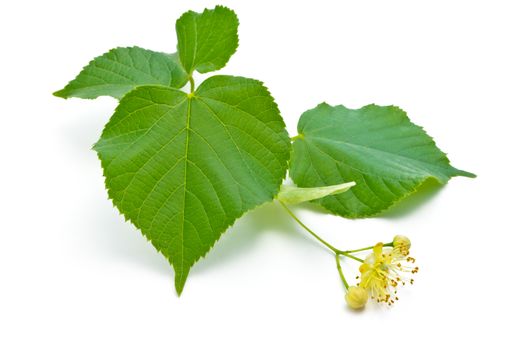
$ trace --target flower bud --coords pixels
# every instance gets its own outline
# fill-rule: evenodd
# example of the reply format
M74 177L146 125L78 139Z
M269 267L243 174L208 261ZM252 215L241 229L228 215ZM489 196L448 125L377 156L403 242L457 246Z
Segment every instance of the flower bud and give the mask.
M346 295L345 296L346 301L350 308L355 309L359 309L363 308L366 304L368 299L368 293L364 288L357 286L350 286L347 291Z
M411 246L411 242L409 238L405 236L401 235L396 235L393 240L393 245L394 249L397 249L401 254L406 256L409 254L409 250Z

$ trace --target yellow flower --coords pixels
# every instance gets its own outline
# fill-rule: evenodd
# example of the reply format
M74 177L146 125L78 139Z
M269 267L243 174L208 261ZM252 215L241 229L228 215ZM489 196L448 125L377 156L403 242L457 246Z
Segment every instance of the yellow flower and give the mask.
M393 244L394 250L398 249L398 252L406 256L410 255L409 254L409 250L411 247L411 242L409 238L405 236L400 235L396 235L393 240Z
M392 249L383 247L383 243L378 243L374 246L372 254L367 256L360 268L361 276L361 280L358 285L366 290L369 294L371 299L391 305L398 299L397 295L397 286L404 285L408 282L413 283L413 279L406 279L406 273L410 273L414 274L418 272L418 267L412 267L411 264L415 263L415 259L408 256L408 249L405 244L403 249L399 249L399 246Z
M363 308L366 304L368 300L368 292L364 288L357 286L350 286L347 291L345 298L348 305L353 309L359 309Z

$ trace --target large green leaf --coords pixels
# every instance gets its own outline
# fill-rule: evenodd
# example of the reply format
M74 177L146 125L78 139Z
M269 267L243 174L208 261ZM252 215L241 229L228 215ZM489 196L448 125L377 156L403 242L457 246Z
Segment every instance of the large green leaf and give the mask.
M157 86L142 86L132 91L123 98L95 147L101 160L109 196L117 207L152 243L173 264L176 274L176 290L181 293L191 266L210 249L228 227L245 212L274 198L286 173L290 149L290 141L278 109L270 94L260 82L245 78L225 76L215 76L206 80L193 95L172 88Z
M300 187L312 187L338 184L354 180L357 184L346 192L317 200L320 204L333 213L347 217L362 217L376 214L389 207L397 201L415 191L425 180L434 179L443 184L454 176L474 177L475 175L452 167L446 155L438 149L434 142L421 127L411 123L404 111L394 106L383 107L375 105L369 105L357 110L351 110L341 106L331 106L327 104L321 104L315 108L306 112L301 116L298 126L299 134L293 143L290 172L293 181Z
M178 42L177 46L182 65L186 71L190 74L195 70L201 73L204 73L217 70L225 66L229 59L235 52L238 46L238 36L237 31L239 22L234 12L226 7L216 6L213 10L205 9L203 13L197 13L192 11L188 11L179 18L176 23L176 27Z
M111 96L119 99L135 87L147 84L156 84L179 88L187 83L187 75L179 64L177 55L156 52L137 47L127 47L123 48L116 48L94 59L86 66L82 70L76 78L67 84L65 88L54 93L55 96L66 98L77 97L91 99L101 96Z

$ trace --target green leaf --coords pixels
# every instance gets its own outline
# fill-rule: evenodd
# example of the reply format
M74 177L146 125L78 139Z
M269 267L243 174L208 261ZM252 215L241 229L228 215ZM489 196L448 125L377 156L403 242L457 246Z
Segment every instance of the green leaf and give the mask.
M329 186L316 187L304 188L293 186L289 186L283 185L277 197L278 200L286 204L297 204L322 198L331 195L339 194L345 192L355 185L355 181L341 184Z
M192 74L193 70L204 73L217 70L225 66L229 59L235 52L238 46L238 36L237 31L239 23L236 14L231 10L225 7L217 6L213 10L205 9L203 13L197 13L192 11L188 11L179 18L176 23L176 27L178 42L177 46L182 65L188 74Z
M290 169L291 178L298 186L305 187L323 186L355 181L357 185L345 193L319 199L318 203L333 213L347 217L362 217L374 215L386 209L396 202L413 192L427 180L434 179L443 185L453 176L475 177L475 175L452 167L446 155L438 149L434 142L421 127L411 123L404 111L394 106L383 107L375 105L369 105L357 110L348 109L343 106L331 106L327 104L321 104L315 108L306 112L301 116L298 126L299 135L294 138Z
M208 79L191 95L169 87L143 86L132 91L123 98L94 148L101 160L109 196L117 207L152 243L173 265L176 275L175 281L177 292L181 293L191 266L211 248L225 230L244 213L274 198L286 173L290 149L290 141L278 109L267 89L258 81L241 77L215 76Z
M168 54L156 52L137 47L114 48L102 55L95 58L86 66L82 70L76 78L67 84L65 88L54 93L55 96L66 98L73 97L91 99L101 96L111 96L119 99L131 90L138 86L148 84L156 84L179 88L185 85L187 81L187 75L181 67L176 54Z

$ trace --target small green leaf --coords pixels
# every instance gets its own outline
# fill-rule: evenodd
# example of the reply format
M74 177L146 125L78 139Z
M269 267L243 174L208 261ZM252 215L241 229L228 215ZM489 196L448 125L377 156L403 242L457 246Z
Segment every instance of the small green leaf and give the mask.
M329 186L316 187L304 188L293 186L289 186L283 185L277 197L278 200L287 204L296 204L322 198L331 195L339 194L344 192L348 190L355 185L355 181L341 184Z
M420 127L410 122L405 112L394 106L382 107L375 105L369 105L357 110L351 110L344 107L321 104L315 108L306 112L301 116L298 126L299 135L294 138L290 168L290 176L298 186L305 187L326 186L354 180L358 184L345 193L319 199L317 202L333 213L347 217L363 217L377 214L416 190L422 183L429 179L434 179L443 185L453 176L475 177L475 175L452 167L446 155L438 149L431 137Z
M203 13L197 13L192 11L188 11L179 18L176 23L176 27L178 42L177 46L182 65L188 74L192 74L194 70L203 73L217 70L225 66L229 59L235 52L238 46L238 36L237 31L239 23L236 14L231 10L225 7L217 6L213 10L205 9Z
M267 89L260 82L246 78L226 76L215 76L205 80L195 92L189 95L173 88L158 86L141 86L124 96L104 130L100 139L94 147L101 160L109 196L121 213L134 224L173 265L176 275L175 281L177 292L181 293L191 266L208 252L224 231L246 212L275 198L286 172L290 149L290 141L278 109Z
M75 79L68 83L65 88L54 93L55 96L64 98L77 97L91 99L101 96L111 96L119 99L131 90L138 86L148 84L156 84L179 88L185 85L187 81L187 75L181 67L176 54L168 54L156 52L137 47L114 48L104 54L93 59L79 74Z

